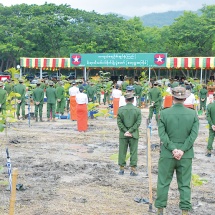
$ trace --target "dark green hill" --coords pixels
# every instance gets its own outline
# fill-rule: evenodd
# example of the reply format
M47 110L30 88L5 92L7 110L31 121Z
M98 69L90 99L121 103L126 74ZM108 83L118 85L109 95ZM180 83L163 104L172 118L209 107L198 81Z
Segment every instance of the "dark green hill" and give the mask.
M175 18L177 18L182 15L183 15L184 11L167 11L169 12L159 13L153 13L145 15L139 18L143 21L144 26L151 26L149 27L155 26L160 27L170 25L174 22Z

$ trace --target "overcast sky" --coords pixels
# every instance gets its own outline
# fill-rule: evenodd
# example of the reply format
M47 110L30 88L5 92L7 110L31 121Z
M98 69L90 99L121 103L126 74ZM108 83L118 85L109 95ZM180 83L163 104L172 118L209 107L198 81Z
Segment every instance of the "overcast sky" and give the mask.
M201 8L203 4L212 5L210 4L215 4L215 0L74 0L18 0L0 0L0 2L5 6L9 6L11 5L24 3L29 4L38 4L40 5L45 3L45 2L49 3L53 3L58 5L61 4L66 4L71 5L72 8L77 8L82 10L91 11L95 11L102 14L110 12L116 13L129 16L140 16L154 12L164 12L172 10L172 11L187 10L193 10L191 11L197 10Z

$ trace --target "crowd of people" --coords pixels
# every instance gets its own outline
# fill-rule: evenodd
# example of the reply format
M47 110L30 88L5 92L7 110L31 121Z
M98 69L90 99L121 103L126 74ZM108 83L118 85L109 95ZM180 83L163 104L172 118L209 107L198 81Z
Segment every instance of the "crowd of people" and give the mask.
M197 92L198 100L194 94L192 84L182 78L181 80L175 79L168 83L163 85L161 81L155 81L152 83L145 82L149 88L148 93L143 96L148 100L149 108L148 122L151 123L154 113L157 124L159 136L162 143L158 169L157 198L154 205L159 209L157 214L163 215L163 209L167 206L167 201L169 186L173 177L174 170L176 171L177 179L180 195L180 202L179 206L182 210L182 215L187 215L191 207L190 199L191 193L190 187L192 167L192 160L194 156L193 145L198 135L199 123L197 112L195 108L199 101L200 110L205 111L209 126L209 134L206 157L211 157L211 153L215 134L215 94L208 96L208 91L206 85L202 85L201 89ZM61 81L55 83L49 80L46 84L44 79L37 81L36 88L32 90L32 97L35 107L35 121L43 122L43 113L44 97L47 97L47 122L51 121L55 122L55 114L62 114L66 111L70 111L70 119L77 122L78 131L87 131L88 127L88 113L87 104L97 102L100 104L103 97L103 105L113 105L113 116L117 119L117 123L119 130L119 153L118 162L120 170L119 175L124 175L126 163L126 154L129 147L130 153L130 158L131 176L137 176L138 147L139 133L139 129L142 117L141 112L142 103L141 99L143 95L144 87L140 81L135 81L132 85L128 81L124 80L119 83L111 84L111 88L108 91L101 82L78 81L72 80L70 83L70 87L66 90L64 86L65 82ZM23 79L19 79L16 84L9 80L0 83L0 113L6 111L6 101L7 97L11 92L15 92L17 101L16 108L17 108L16 115L18 120L25 119L26 89ZM165 96L161 95L165 88Z

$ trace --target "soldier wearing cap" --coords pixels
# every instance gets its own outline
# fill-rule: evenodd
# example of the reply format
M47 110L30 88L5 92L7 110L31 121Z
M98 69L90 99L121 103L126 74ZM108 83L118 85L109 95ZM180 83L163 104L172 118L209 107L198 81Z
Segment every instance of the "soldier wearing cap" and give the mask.
M119 103L119 107L125 106L126 104L125 96L123 96L127 93L133 93L134 95L134 87L132 85L128 85L126 88L126 92L123 92L123 94L120 98ZM135 95L134 98L134 102L132 104L135 106L137 106L137 100Z
M94 104L95 100L95 97L96 91L95 87L94 87L92 82L91 82L89 87L87 89L87 94L89 102L93 102Z
M7 91L3 89L3 85L4 86L3 82L0 82L0 113L4 113L5 110L6 112L6 105Z
M40 82L40 87L44 92L46 88L46 84L44 83L44 79L41 79Z
M158 119L160 108L160 103L162 96L161 98L161 93L158 87L158 82L156 82L155 81L154 86L151 90L150 88L149 95L150 106L149 111L149 118L148 116L149 121L151 121L153 114L155 108L156 111L156 120L158 124Z
M55 84L51 81L49 82L49 86L46 90L47 104L47 121L49 122L51 119L54 123L56 121L55 119L56 103L57 96L56 95L56 89L52 86Z
M165 109L161 111L158 130L160 139L163 144L162 144L160 157L158 165L157 195L157 198L155 202L155 207L158 208L158 215L163 215L163 208L165 208L167 204L169 186L172 180L174 172L176 169L177 182L180 195L180 201L179 206L182 211L182 215L187 215L189 210L192 208L190 200L191 200L191 193L190 182L191 184L192 159L194 156L193 145L198 135L199 123L198 118L195 111L191 109L184 107L183 103L185 99L189 96L190 92L183 87L177 87L172 89L173 100L174 104L172 108Z
M9 79L7 79L5 85L4 89L6 90L8 95L13 91L13 85L11 84Z
M213 95L213 98L208 98L211 100L207 107L207 115L206 113L208 123L209 125L209 136L207 146L207 152L206 156L209 157L211 157L211 152L213 148L213 143L215 135L215 101L214 103L215 97L215 92Z
M207 97L208 92L206 84L205 86L204 84L202 89L201 89L199 93L200 105L200 109L201 111L203 107L204 111L206 111L206 107Z
M33 91L33 100L35 104L35 121L38 122L38 110L39 112L40 122L43 122L42 117L43 106L44 100L44 92L42 88L40 86L41 84L39 80L36 85L36 87Z
M134 101L134 94L132 93L128 93L125 95L126 101L126 105L120 108L119 107L117 118L117 123L119 130L119 152L118 163L120 167L119 175L123 175L124 173L124 169L126 165L126 157L128 146L130 149L130 164L131 170L130 175L133 176L137 176L136 170L137 164L138 147L139 133L139 127L141 123L141 113L140 109L136 107L132 104Z
M62 115L64 114L65 104L65 93L63 85L64 83L65 82L61 81L57 84L59 85L56 89L57 103L57 107L56 112L62 114Z
M19 79L19 84L15 85L14 88L14 92L20 94L20 97L18 97L17 105L17 109L16 116L17 114L17 119L20 119L20 107L22 110L22 118L24 121L25 117L25 100L26 88L23 84L24 81L21 79Z

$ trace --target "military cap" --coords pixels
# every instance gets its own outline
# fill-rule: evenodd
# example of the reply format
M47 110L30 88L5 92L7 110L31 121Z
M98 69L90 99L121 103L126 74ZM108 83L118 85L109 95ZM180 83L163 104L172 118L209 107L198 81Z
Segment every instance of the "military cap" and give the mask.
M188 91L183 87L176 87L172 89L172 96L178 99L185 99L190 96L191 92L190 94L190 91Z
M23 83L24 81L24 80L20 78L18 81L20 82L18 83Z
M4 83L2 82L0 82L0 87L4 86Z
M65 83L63 81L59 81L59 85L63 85Z
M185 85L188 85L189 83L186 79L184 82Z
M38 80L36 84L39 84L37 85L41 84L41 80Z
M126 93L125 96L126 99L134 98L134 94L129 92L130 93Z
M73 80L72 85L75 85L77 83L74 81Z
M80 92L83 92L84 91L84 87L82 86L80 86L79 89Z
M131 85L130 85L126 87L126 90L130 91L134 90L134 87Z
M156 81L155 80L154 85L158 85L160 83Z

